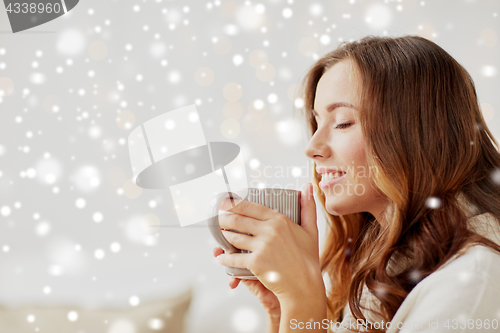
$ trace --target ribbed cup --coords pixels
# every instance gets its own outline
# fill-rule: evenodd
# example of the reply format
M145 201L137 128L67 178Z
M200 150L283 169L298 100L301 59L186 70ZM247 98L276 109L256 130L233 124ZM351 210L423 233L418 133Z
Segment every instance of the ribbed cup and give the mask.
M291 219L295 223L300 225L300 191L295 190L266 188L262 189L253 188L249 188L246 200L264 205L285 215Z
M254 188L244 188L246 195L245 200L261 204L283 214L296 224L300 225L300 209L301 191L290 189L280 189L266 188L262 189ZM219 209L221 203L225 198L230 197L240 199L242 198L237 194L241 189L236 189L228 193L222 192L213 197L212 210L209 211L209 229L216 240L224 249L226 253L249 253L250 251L236 248L228 242L222 234L218 220L218 216L217 212L222 213ZM242 268L230 267L226 267L226 273L231 276L246 279L257 279L250 270ZM241 233L236 230L229 230L234 232ZM230 212L223 211L225 214Z

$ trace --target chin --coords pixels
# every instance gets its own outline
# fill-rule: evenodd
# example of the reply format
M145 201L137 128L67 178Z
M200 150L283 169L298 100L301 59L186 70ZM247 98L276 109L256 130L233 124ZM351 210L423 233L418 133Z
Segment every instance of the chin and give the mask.
M345 205L343 208L343 205L338 203L334 204L328 202L332 200L331 198L329 199L330 196L327 195L326 197L325 206L328 213L335 216L339 216L349 214L349 212L345 211Z
M362 197L356 196L350 196L345 194L341 195L329 194L325 193L325 207L327 212L332 215L339 216L361 212L360 208L365 206L365 202Z

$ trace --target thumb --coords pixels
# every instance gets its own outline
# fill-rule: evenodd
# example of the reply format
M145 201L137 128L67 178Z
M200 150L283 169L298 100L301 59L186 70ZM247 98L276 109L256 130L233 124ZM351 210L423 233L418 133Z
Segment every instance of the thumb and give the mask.
M312 183L307 183L302 187L301 194L301 226L312 236L317 240L318 238L318 232L316 210L316 206L313 194L313 187Z

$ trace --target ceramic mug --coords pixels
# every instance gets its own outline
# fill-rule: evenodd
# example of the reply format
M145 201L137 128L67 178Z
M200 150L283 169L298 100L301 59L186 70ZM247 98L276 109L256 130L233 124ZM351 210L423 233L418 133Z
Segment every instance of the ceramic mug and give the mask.
M248 195L242 200L258 203L264 205L285 215L295 223L300 225L301 203L300 205L301 195L301 190L266 188L261 189L255 188L249 188L244 191ZM238 190L223 192L216 195L212 200L211 208L209 212L208 225L211 233L215 239L225 251L225 253L250 253L251 251L235 248L223 235L218 220L220 212L219 208L222 202L227 198L238 199L243 199L237 194ZM226 273L231 276L239 278L256 280L257 279L250 270L241 268L230 267L226 266ZM231 212L221 211L225 214L232 214ZM235 229L230 231L241 233Z

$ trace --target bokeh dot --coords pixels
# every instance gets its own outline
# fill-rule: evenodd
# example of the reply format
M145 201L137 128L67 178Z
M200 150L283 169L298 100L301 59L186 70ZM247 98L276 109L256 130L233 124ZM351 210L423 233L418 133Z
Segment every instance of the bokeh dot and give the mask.
M61 55L68 56L75 56L80 54L84 50L85 44L85 35L79 29L71 28L58 33L57 50Z
M433 209L437 209L441 207L442 203L441 199L436 197L430 197L426 200L426 204L428 208Z
M244 112L244 110L242 104L238 102L227 102L224 106L223 111L226 118L239 119L241 118Z
M220 14L222 18L229 19L233 20L236 13L239 7L237 2L231 1L223 1L219 9L219 14Z
M243 116L242 120L242 124L246 131L251 132L251 133L259 131L262 126L262 119L256 115L254 114L247 113Z
M322 14L323 12L323 8L320 3L315 3L310 6L309 10L312 16L318 16Z
M495 66L491 65L483 65L481 69L481 74L486 77L492 77L496 76L497 72L497 70Z
M250 6L240 6L235 14L236 24L237 22L238 26L246 30L256 30L261 27L264 22L264 14L258 12Z
M491 173L491 179L495 185L500 185L500 168L495 168Z
M133 181L129 179L122 185L123 191L125 195L126 196L131 199L134 199L140 196L142 192L142 188L136 185Z
M293 13L292 9L287 7L282 10L282 16L287 19L292 17Z
M435 28L431 25L427 23L421 23L423 24L419 24L416 31L416 34L427 39L432 40L436 37L436 33Z
M59 98L57 96L53 95L49 95L44 99L43 104L43 106L44 110L48 113L58 113L61 109L61 102Z
M163 329L165 324L164 323L162 319L158 318L152 318L148 320L148 327L152 330L161 330Z
M169 82L173 84L177 84L178 83L181 81L181 74L179 71L173 70L170 72L169 72L167 77Z
M317 52L318 48L318 45L317 40L311 37L304 37L306 38L302 38L299 42L299 52L306 56L310 56Z
M38 223L35 230L36 230L37 235L41 236L41 237L45 236L50 233L51 227L50 223L46 222L47 221L43 221Z
M92 43L91 43L88 49L88 52L91 59L98 61L100 61L106 58L108 52L108 48L106 44L104 42L100 41L96 41Z
M491 121L494 117L494 111L493 106L487 103L481 103L480 105L484 120L487 122Z
M299 109L304 107L305 103L303 99L301 98L296 98L294 102L294 106Z
M274 93L272 93L267 96L267 101L271 104L275 104L278 100L278 96Z
M115 242L110 245L110 250L115 253L118 253L121 249L121 245L119 243Z
M119 128L123 130L130 130L133 126L135 122L135 117L133 113L131 111L127 110L122 110L116 117L116 123Z
M241 54L237 54L233 56L232 60L234 65L237 66L241 65L243 62L244 61L243 56L239 55Z
M95 223L99 223L103 221L103 214L100 212L95 212L92 216L92 218Z
M232 47L231 42L229 38L225 36L217 36L219 37L214 37L212 40L214 51L218 54L223 55L229 53Z
M68 320L72 322L75 322L78 318L78 313L75 311L70 311L67 316Z
M82 198L78 198L75 202L75 206L80 209L83 209L86 205L86 200Z
M252 308L248 307L241 307L236 309L235 309L233 314L231 323L233 328L238 332L252 332L258 327L259 323L259 316L256 311Z
M207 67L200 67L195 73L195 82L201 86L207 86L211 84L214 80L214 74L213 70Z
M323 34L320 38L320 43L323 45L328 45L330 43L331 39L329 35Z
M371 29L384 29L388 27L392 21L392 13L389 6L379 3L374 3L367 8L365 17L365 21Z
M267 112L267 108L263 102L262 100L257 100L252 103L250 103L247 109L247 112L259 118L263 118L266 114Z
M274 130L275 134L279 140L283 145L292 146L300 141L300 135L297 134L300 133L300 125L295 118L286 118L279 121L275 124Z
M9 216L11 212L11 208L8 206L3 206L0 208L0 212L2 216Z
M496 32L492 29L489 28L482 30L480 34L480 42L485 45L489 47L492 47L496 45L497 41L497 37Z
M255 169L259 167L260 163L260 161L258 159L254 158L250 160L249 163L250 168Z
M268 62L268 56L266 52L262 50L258 49L254 50L249 54L248 59L251 66L255 68L259 67L259 66Z
M165 129L169 130L173 130L174 129L176 125L174 120L170 119L169 119L165 121L164 125Z
M130 305L135 307L135 306L139 305L140 301L139 297L135 296L131 296L129 299L129 303Z
M287 95L290 100L294 102L295 102L296 99L299 93L299 86L296 84L291 84L287 90Z
M41 73L35 72L30 75L30 81L31 83L40 85L44 83L45 83L46 77L43 73Z
M239 135L241 128L240 130L240 125L238 121L234 119L227 119L222 122L222 123L220 127L221 132L225 137L229 138L233 138Z
M151 214L144 215L141 219L141 225L144 231L149 234L153 234L157 232L159 230L161 223L159 217L155 214L149 213Z
M274 66L273 66L269 63L265 63L263 64L262 64L256 68L256 75L259 80L263 82L268 82L272 80L275 76L276 72Z
M233 82L229 82L231 83L226 84L223 89L223 94L226 100L233 102L238 101L242 96L242 88L240 84Z
M105 254L104 250L100 249L96 249L94 252L94 257L99 260L103 259L105 255Z
M12 79L8 77L0 77L0 97L10 96L8 95L12 94L12 92L14 89L14 83Z
M158 41L154 41L149 47L149 54L154 58L162 58L165 54L167 50L167 46L162 42Z
M264 276L267 281L272 282L277 282L279 279L279 273L275 271L267 271Z

